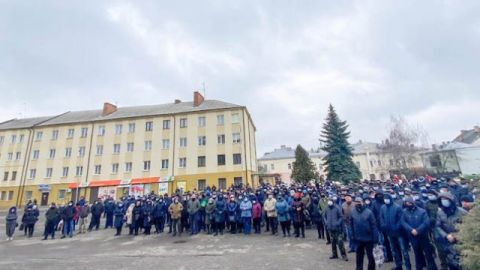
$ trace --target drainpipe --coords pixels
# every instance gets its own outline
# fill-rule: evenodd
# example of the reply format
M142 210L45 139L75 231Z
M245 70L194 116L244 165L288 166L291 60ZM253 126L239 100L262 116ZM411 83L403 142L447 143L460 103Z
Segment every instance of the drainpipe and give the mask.
M90 142L89 144L88 155L86 171L85 178L85 182L88 183L88 178L90 169L91 153L93 139L94 129L94 124L92 121L91 126ZM84 197L86 197L87 187L85 187L84 190ZM79 187L77 187L77 202L78 200L78 195Z
M31 150L33 143L33 130L34 129L30 128L27 143L27 147L24 159L21 173L20 184L18 191L16 203L16 207L18 208L22 206L23 196L24 191L25 189L26 179L26 175L28 171L28 167L30 162Z
M247 159L246 142L246 135L245 118L245 110L243 109L242 111L243 125L244 141L243 139L244 148L245 162L244 160L245 167L246 185L248 185L249 184L248 179L248 166Z

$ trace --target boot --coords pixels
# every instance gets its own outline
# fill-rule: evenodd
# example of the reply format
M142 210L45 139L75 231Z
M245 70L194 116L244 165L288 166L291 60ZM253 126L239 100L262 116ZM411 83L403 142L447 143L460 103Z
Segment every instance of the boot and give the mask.
M342 258L344 261L348 261L348 259L346 255L342 255Z

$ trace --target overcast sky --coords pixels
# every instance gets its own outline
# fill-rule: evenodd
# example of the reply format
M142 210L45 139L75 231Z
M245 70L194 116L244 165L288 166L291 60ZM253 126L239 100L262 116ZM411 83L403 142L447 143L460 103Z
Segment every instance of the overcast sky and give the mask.
M0 1L0 121L16 118L56 114L71 110L100 109L104 101L114 102L120 106L169 103L178 98L190 102L194 90L200 89L205 81L207 99L216 99L247 106L257 127L257 151L259 156L283 144L294 146L299 143L309 148L318 146L318 138L329 102L335 106L340 116L350 124L351 141L379 141L386 136L390 114L404 116L410 123L422 125L428 132L431 143L451 140L462 130L480 124L480 1L329 1L245 1L60 1Z

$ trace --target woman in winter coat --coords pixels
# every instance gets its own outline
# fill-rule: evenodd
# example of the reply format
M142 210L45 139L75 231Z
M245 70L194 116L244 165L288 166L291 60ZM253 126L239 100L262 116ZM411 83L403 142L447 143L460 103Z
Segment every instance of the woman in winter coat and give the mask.
M148 200L146 204L143 208L143 215L144 219L143 220L144 234L146 235L150 235L151 228L153 223L153 205L151 200Z
M287 202L284 198L283 196L278 196L277 202L276 203L276 207L278 218L278 220L280 223L283 234L284 237L289 236L290 238L290 223L289 206Z
M135 205L132 211L132 223L135 234L137 236L140 228L143 224L142 223L144 218L143 213L143 208L140 201L136 201Z
M301 199L301 197L300 193L296 193L298 194L295 194L294 201L292 205L293 215L293 220L295 232L295 237L299 237L301 231L302 238L305 238L305 216L304 212L305 210L305 206Z
M205 208L206 217L205 218L205 222L207 230L207 234L213 233L211 232L214 231L215 225L214 215L215 207L215 202L213 198L210 198Z
M114 210L114 227L115 227L117 231L115 235L116 236L122 235L121 234L125 216L125 212L123 203L119 201Z
M53 240L55 237L55 227L57 223L60 216L60 214L58 208L57 208L55 203L52 203L50 207L47 211L45 215L46 216L45 225L45 229L44 236L43 240L47 240L47 239L50 234Z
M252 203L250 201L248 197L244 197L242 202L240 203L241 217L243 224L243 231L245 235L250 234L251 228L252 207Z
M133 233L134 226L133 221L133 210L135 206L135 204L131 203L133 204L130 204L126 212L126 223L129 228L129 235L132 235Z
M262 208L261 204L256 200L258 199L253 199L252 204L252 216L254 232L256 234L260 234L261 232L261 224L262 212Z
M35 223L38 221L39 212L36 206L32 204L30 204L26 209L24 214L22 218L22 222L26 228L26 229L28 233L28 237L31 238L33 234L34 230Z
M236 232L236 218L238 207L238 205L233 195L231 195L230 198L230 200L227 205L228 220L231 234L235 234Z
M215 232L214 236L217 236L219 231L222 236L225 225L225 220L226 204L224 199L221 193L216 202L215 211Z
M17 208L15 207L11 207L8 212L7 216L6 217L6 230L7 240L11 241L12 239L13 241L13 236L16 228L18 224L17 223Z

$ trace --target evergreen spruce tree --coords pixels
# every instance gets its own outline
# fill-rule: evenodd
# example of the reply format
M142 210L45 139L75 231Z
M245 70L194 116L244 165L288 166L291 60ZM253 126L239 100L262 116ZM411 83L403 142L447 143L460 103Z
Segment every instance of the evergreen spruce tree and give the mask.
M323 144L322 150L323 150L327 153L323 160L327 170L327 179L335 181L340 181L343 183L347 183L353 181L359 181L361 177L361 174L358 168L354 163L352 159L352 149L348 141L350 134L347 130L348 126L346 121L341 121L335 111L334 107L330 104L328 114L321 133L321 138L320 140Z
M309 156L308 152L300 145L298 145L295 151L295 161L293 164L293 168L291 177L295 182L300 183L307 183L311 180L315 178L315 171L316 173L315 167Z

